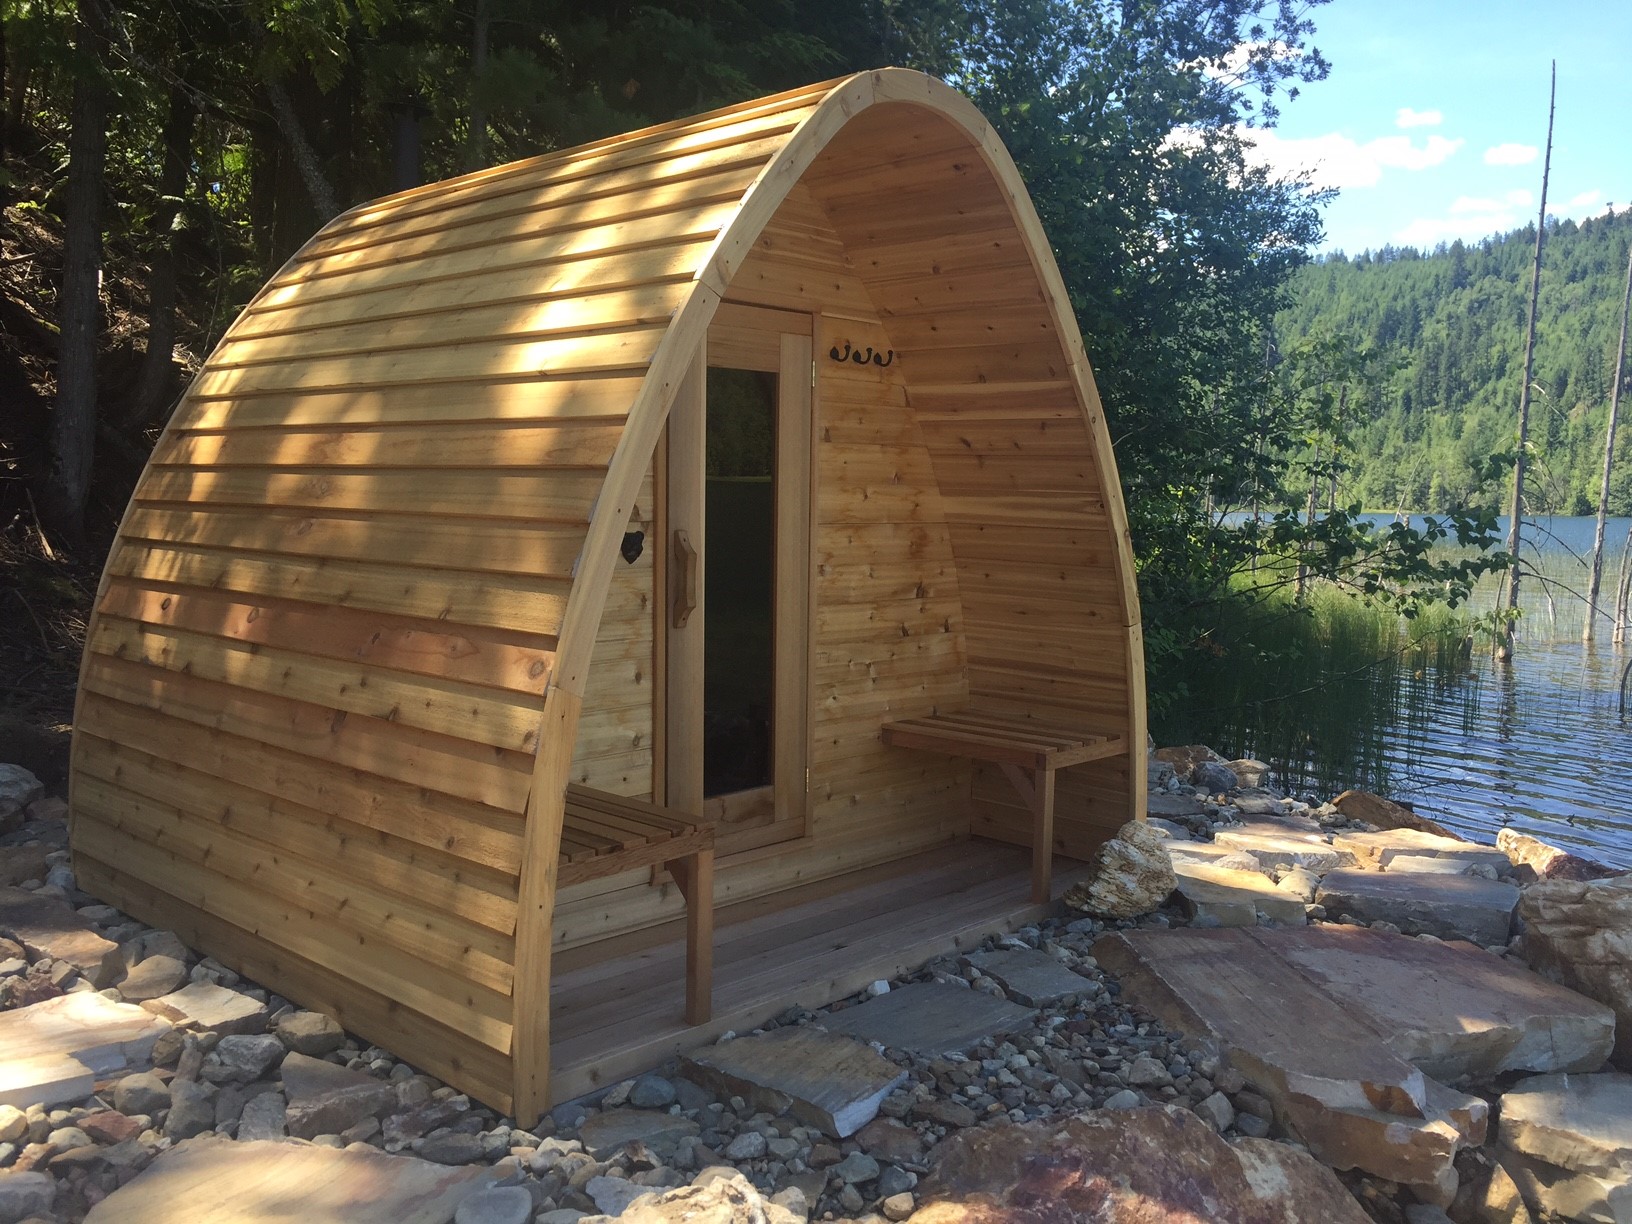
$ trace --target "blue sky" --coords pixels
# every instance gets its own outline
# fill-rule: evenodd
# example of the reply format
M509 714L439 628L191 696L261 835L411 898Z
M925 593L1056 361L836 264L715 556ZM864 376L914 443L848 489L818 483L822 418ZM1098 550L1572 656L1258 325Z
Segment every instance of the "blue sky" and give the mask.
M1304 87L1298 99L1284 104L1277 128L1258 135L1258 155L1276 167L1310 166L1318 182L1342 189L1325 211L1325 250L1359 251L1388 244L1431 247L1439 241L1472 240L1521 226L1537 215L1546 130L1549 59L1558 61L1558 95L1548 213L1579 218L1632 206L1632 4L1625 0L1556 0L1546 5L1500 0L1334 0L1311 13L1318 29L1313 41L1332 65L1328 80Z

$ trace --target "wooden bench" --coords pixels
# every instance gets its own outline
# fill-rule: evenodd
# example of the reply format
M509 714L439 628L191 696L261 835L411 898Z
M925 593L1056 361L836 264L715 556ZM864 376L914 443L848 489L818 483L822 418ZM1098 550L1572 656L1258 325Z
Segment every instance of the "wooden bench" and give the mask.
M1081 733L1017 717L964 711L888 722L882 728L884 744L935 752L999 765L1025 801L1033 816L1031 899L1038 904L1050 900L1056 771L1071 766L1128 752L1125 738Z
M712 994L714 825L647 801L620 797L571 783L567 791L556 886L560 887L644 867L663 867L672 874L687 904L686 938L687 946L685 1019L688 1025L701 1025L710 1019Z

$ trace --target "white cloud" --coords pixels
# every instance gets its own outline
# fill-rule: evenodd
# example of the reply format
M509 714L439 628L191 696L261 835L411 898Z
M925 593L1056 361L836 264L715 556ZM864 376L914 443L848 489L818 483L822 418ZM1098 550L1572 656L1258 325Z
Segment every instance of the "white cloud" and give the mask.
M1584 209L1591 210L1595 208L1600 211L1604 208L1603 194L1601 190L1595 189L1577 194L1568 201L1568 209L1572 211Z
M1480 215L1503 214L1518 206L1529 206L1533 201L1533 195L1529 190L1520 188L1508 191L1502 198L1460 196L1452 202L1448 211L1453 215Z
M1288 139L1280 137L1273 129L1248 129L1241 133L1251 146L1254 160L1283 176L1309 172L1316 186L1342 188L1376 186L1386 169L1420 171L1442 164L1459 150L1465 141L1433 134L1420 144L1408 136L1384 136L1362 143L1337 132L1311 138Z
M1516 228L1522 222L1517 214L1509 211L1468 212L1440 218L1416 218L1394 234L1394 241L1399 244L1428 249L1443 241L1448 242L1459 238L1465 241L1472 241Z
M1443 121L1443 113L1437 109L1418 111L1410 107L1401 107L1397 112L1395 123L1397 128L1433 127L1441 125Z
M1393 242L1428 249L1440 243L1460 239L1471 242L1534 223L1534 194L1527 189L1512 189L1499 198L1463 196L1457 198L1448 206L1445 217L1417 217L1394 233ZM1558 207L1549 206L1549 216L1580 221L1604 213L1608 206L1601 189L1579 193Z
M1512 166L1525 165L1535 160L1540 150L1536 146L1509 142L1490 147L1483 153L1484 164Z

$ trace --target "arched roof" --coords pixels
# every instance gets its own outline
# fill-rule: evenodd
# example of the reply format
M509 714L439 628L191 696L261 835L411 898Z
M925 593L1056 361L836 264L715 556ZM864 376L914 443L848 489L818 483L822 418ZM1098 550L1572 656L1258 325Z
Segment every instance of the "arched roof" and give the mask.
M547 1065L548 932L565 771L620 539L676 391L732 284L795 185L813 186L857 257L888 325L898 320L904 361L923 370L922 401L955 425L976 399L991 411L946 434L936 470L968 501L989 501L995 521L1062 541L1101 569L1104 585L1079 614L1111 630L1104 675L998 660L991 666L1037 700L1082 704L1121 676L1124 726L1143 748L1142 657L1125 519L1105 422L1057 268L1012 162L977 110L941 82L886 68L394 195L350 210L326 226L255 296L188 389L139 483L107 564L84 660L74 762L75 849L88 887L169 922L250 973L299 991L411 1060L500 1101L537 1102ZM975 283L1012 282L1018 295L997 295L1026 334L989 326L990 307L928 294L912 273L884 265L919 232ZM1044 460L979 432L1024 401L1027 422L1068 434ZM370 956L330 934L357 921ZM1076 581L1053 552L1038 563L1066 586ZM970 540L986 521L964 514Z

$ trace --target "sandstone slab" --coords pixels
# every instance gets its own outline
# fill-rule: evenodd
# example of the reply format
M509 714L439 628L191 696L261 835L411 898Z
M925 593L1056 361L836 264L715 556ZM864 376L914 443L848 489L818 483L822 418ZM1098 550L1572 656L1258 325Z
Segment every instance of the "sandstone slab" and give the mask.
M1363 866L1387 870L1396 856L1416 856L1458 860L1467 864L1482 864L1504 873L1511 867L1506 854L1495 847L1482 845L1454 837L1444 836L1408 828L1399 828L1369 832L1352 832L1336 834L1333 845L1353 854L1357 863Z
M1617 1016L1617 1035L1613 1061L1622 1069L1632 1071L1632 875L1585 882L1554 880L1539 882L1526 888L1517 912L1525 930L1523 952L1528 963L1540 973L1611 1007Z
M258 1033L264 1031L268 1014L266 1006L252 998L212 983L198 981L161 997L144 1001L141 1006L177 1026L226 1036Z
M823 1017L821 1022L830 1032L841 1033L888 1047L932 1057L949 1052L965 1052L984 1037L1015 1031L1032 1023L1035 1011L981 992L945 984L932 982L909 984L858 1005Z
M1520 890L1506 882L1459 875L1420 875L1402 872L1340 870L1324 875L1316 900L1333 916L1349 915L1365 923L1386 920L1408 934L1430 934L1442 939L1467 939L1483 947L1507 943Z
M171 1026L137 1007L112 1001L95 992L75 992L0 1015L0 1103L24 1108L35 1103L49 1105L78 1100L90 1095L97 1080L149 1067L154 1044Z
M48 958L68 963L98 989L108 987L125 969L117 944L103 937L65 902L17 888L2 888L0 892L0 933L22 943L32 959Z
M697 1049L684 1057L681 1073L705 1086L751 1100L758 1108L777 1114L788 1113L838 1139L852 1134L876 1116L883 1098L903 1082L908 1073L886 1060L860 1040L807 1027L788 1027Z
M1448 1091L1387 1049L1381 1033L1368 1019L1330 997L1273 950L1276 939L1300 932L1253 929L1124 932L1098 940L1092 951L1103 967L1121 976L1124 999L1146 1008L1176 1030L1213 1038L1238 1070L1256 1083L1273 1104L1278 1119L1291 1125L1320 1160L1336 1168L1360 1168L1388 1179L1428 1187L1454 1182L1453 1158L1462 1146L1483 1141L1484 1103Z
M1183 909L1193 919L1210 920L1220 927L1255 926L1260 912L1280 925L1301 926L1307 923L1306 907L1301 898L1279 890L1267 876L1260 872L1238 870L1214 864L1175 861L1178 898Z
M1614 1072L1597 1074L1541 1075L1523 1081L1501 1097L1500 1144L1507 1149L1561 1168L1627 1183L1632 1195L1632 1075Z
M380 1117L392 1110L396 1103L395 1086L359 1070L354 1070L296 1052L289 1052L283 1058L281 1072L287 1103L285 1122L289 1135L309 1140L323 1134L339 1134L369 1117Z
M996 980L1015 1001L1027 1007L1046 1007L1089 990L1094 984L1046 953L1033 950L999 949L968 955L965 960L984 974Z
M940 1145L930 1177L919 1186L918 1224L1012 1224L1058 1220L1086 1224L1296 1224L1317 1219L1325 1224L1362 1224L1368 1218L1334 1175L1307 1155L1280 1144L1251 1140L1229 1145L1193 1113L1172 1107L1157 1106L1119 1111L1097 1111L1065 1120L993 1127L958 1133Z
M1180 818L1198 816L1205 814L1207 804L1191 795L1151 794L1147 799L1147 814L1152 817L1171 818Z
M679 1139L697 1134L700 1128L696 1122L657 1110L635 1109L608 1109L586 1119L579 1128L579 1138L586 1150L598 1160L608 1159L630 1143L641 1142L655 1147L676 1143Z
M1066 891L1063 900L1068 907L1110 919L1134 917L1157 909L1172 892L1175 882L1171 861L1161 832L1140 819L1123 824L1114 837L1101 844L1094 852L1085 877Z
M50 852L50 847L38 843L18 846L0 846L0 886L11 887L30 880L44 880L49 868L46 855Z
M186 964L182 961L166 955L152 955L143 959L119 982L118 989L126 1002L137 1003L171 994L186 982L188 973Z
M1317 827L1303 827L1314 823L1275 819L1252 821L1240 828L1221 829L1215 835L1214 844L1228 849L1251 853L1265 869L1285 869L1302 866L1320 874L1355 862L1351 854L1328 843Z
M450 1168L414 1158L354 1149L340 1150L267 1141L235 1142L203 1137L181 1143L155 1160L147 1170L94 1207L85 1220L89 1224L294 1224L450 1224L462 1200L497 1181L500 1174L490 1168Z
M1544 979L1507 958L1493 956L1463 943L1433 943L1363 928L1327 925L1263 937L1265 943L1342 1007L1367 1017L1392 1052L1440 1081L1471 1075L1484 1079L1509 1071L1596 1071L1608 1055L1614 1038L1614 1015L1606 1006Z

